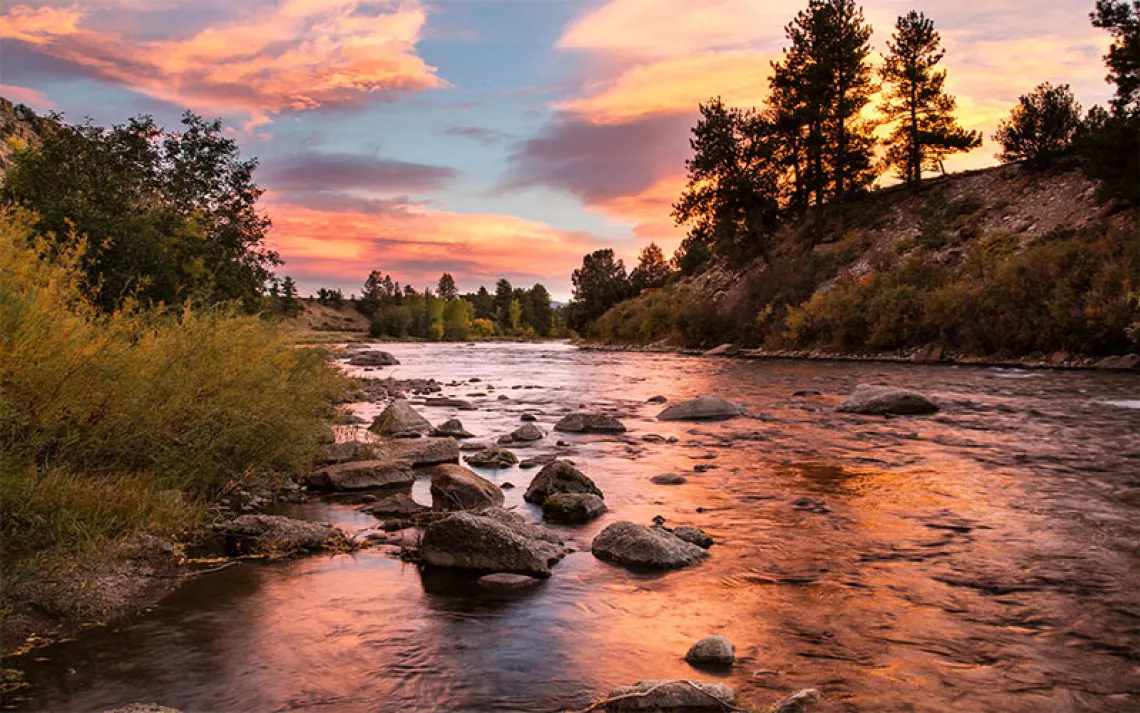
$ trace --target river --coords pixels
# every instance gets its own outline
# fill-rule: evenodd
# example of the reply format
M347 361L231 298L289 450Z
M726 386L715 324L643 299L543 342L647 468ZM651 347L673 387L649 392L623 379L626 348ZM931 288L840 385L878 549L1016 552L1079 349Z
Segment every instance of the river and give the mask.
M818 687L826 696L819 712L1032 711L1140 711L1140 377L1124 374L866 363L758 361L582 351L561 343L389 346L402 364L370 373L455 383L442 393L477 402L477 412L417 406L434 424L458 415L468 430L490 438L515 429L523 412L535 413L546 432L564 413L584 407L619 415L630 431L622 437L551 434L519 456L556 451L576 462L603 489L611 512L587 526L556 528L575 549L540 587L516 592L485 592L468 577L421 571L382 550L238 566L192 580L148 613L36 652L24 710L84 713L134 701L157 702L189 713L297 711L550 711L581 708L614 687L656 677L720 680L734 687L741 700L762 707L799 688ZM588 552L592 537L615 519L648 524L658 514L675 525L699 525L717 540L703 565L661 575L638 574L597 560ZM833 408L861 382L907 386L936 397L944 409L934 416L890 419L839 414ZM710 392L745 405L756 417L703 424L657 422L649 397L662 394L671 401ZM716 632L735 642L738 661L729 673L697 672L681 659L692 642ZM534 470L480 471L495 482L520 486L506 492L507 504L539 521L542 511L521 501ZM307 505L304 513L356 532L377 521L344 504ZM655 485L648 479L663 472L687 475L684 486ZM645 443L648 433L677 437L677 443ZM412 492L428 504L426 473ZM355 404L354 410L369 418L380 406Z

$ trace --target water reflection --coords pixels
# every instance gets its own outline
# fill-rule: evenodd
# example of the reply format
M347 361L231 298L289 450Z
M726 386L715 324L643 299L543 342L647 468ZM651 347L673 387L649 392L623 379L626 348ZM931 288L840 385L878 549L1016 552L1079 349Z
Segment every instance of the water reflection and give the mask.
M188 711L544 711L582 707L599 692L643 678L718 676L692 670L681 658L690 643L710 632L733 639L741 661L723 679L758 705L806 685L825 690L824 711L1135 711L1140 701L1140 494L1140 410L1113 405L1137 399L1140 383L1134 376L1090 373L1037 373L898 365L715 361L670 356L587 353L559 345L391 345L403 364L377 373L455 381L443 393L477 402L477 412L420 406L433 423L458 415L469 430L489 439L517 427L522 412L535 413L544 429L581 404L620 415L631 431L618 437L551 435L519 455L558 451L577 461L604 490L612 514L583 528L558 528L576 549L540 588L511 592L484 592L466 575L420 572L379 552L234 568L191 582L147 616L43 652L51 661L32 665L29 710L88 711L129 701L152 700ZM648 523L656 515L706 529L718 542L702 566L662 576L638 575L598 561L588 553L591 537L615 518ZM870 419L833 412L841 397L862 381L899 384L933 392L948 407L934 418ZM746 404L758 418L710 424L659 423L646 399L659 393L671 399L715 392ZM484 471L495 482L512 481L506 504L538 520L540 513L520 498L534 471ZM373 521L343 504L313 506L307 513L354 531ZM648 480L664 472L686 475L685 485L659 487ZM679 439L674 444L644 442L646 433ZM425 480L412 493L428 503Z

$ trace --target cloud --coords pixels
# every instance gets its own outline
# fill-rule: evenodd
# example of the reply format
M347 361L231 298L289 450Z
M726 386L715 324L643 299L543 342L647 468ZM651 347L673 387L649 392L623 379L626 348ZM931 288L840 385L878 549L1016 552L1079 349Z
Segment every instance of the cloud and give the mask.
M42 92L31 88L5 84L0 84L0 96L7 98L17 104L23 104L40 111L57 109L57 105Z
M38 53L72 64L78 73L118 84L161 99L180 102L202 111L242 111L254 116L327 107L349 106L446 85L414 50L426 22L427 10L418 0L322 0L280 0L267 12L234 3L235 17L217 22L190 36L153 39L89 27L87 11L16 5L0 18L0 38L31 44Z
M421 192L444 188L459 172L449 167L379 158L360 154L343 154L306 152L268 162L263 177L266 185L278 190L291 191L359 190L385 193L394 191Z
M470 138L486 145L495 145L511 139L512 135L506 132L479 126L472 126L460 125L447 128L444 132L450 135Z

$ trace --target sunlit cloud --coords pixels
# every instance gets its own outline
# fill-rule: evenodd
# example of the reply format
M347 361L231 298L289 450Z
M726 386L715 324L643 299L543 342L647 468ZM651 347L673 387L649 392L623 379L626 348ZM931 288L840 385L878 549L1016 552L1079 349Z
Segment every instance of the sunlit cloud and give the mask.
M41 91L27 87L4 84L0 84L0 95L18 104L23 104L40 111L57 109L56 103L51 100Z

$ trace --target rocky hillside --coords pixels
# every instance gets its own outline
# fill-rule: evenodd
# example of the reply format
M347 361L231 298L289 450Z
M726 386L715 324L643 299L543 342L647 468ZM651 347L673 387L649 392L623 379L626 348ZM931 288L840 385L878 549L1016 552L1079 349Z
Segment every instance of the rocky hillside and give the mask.
M369 327L369 320L348 303L338 308L320 304L312 299L301 299L302 310L298 315L287 320L286 324L292 329L304 332L366 332Z
M842 217L810 218L786 227L771 258L736 270L719 266L617 305L598 321L591 336L602 343L700 347L729 342L772 350L812 350L839 353L900 353L925 347L967 355L1018 355L1062 352L1098 355L1140 350L1140 226L1136 210L1098 201L1098 187L1078 171L1039 174L1011 165L930 180L917 192L897 186L876 192L849 208Z
M5 98L0 97L0 184L3 180L3 174L11 164L11 156L19 148L29 145L35 145L44 133L52 130L56 123L48 118L38 116L24 105L17 105Z

